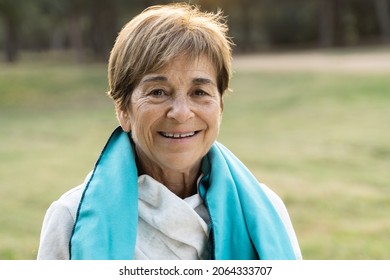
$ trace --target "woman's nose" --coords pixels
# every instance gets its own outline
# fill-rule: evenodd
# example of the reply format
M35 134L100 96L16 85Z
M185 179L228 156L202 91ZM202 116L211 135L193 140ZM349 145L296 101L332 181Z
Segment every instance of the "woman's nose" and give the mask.
M168 112L167 117L175 120L180 123L183 123L195 116L194 115L193 108L192 108L190 100L188 100L188 96L179 96L181 97L176 97L172 99L172 104Z

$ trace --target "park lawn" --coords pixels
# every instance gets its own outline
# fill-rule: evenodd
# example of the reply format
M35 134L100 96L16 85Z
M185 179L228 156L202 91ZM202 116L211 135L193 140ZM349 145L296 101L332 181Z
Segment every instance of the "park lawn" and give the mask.
M390 152L388 123L390 123L390 82L386 74L283 72L241 72L235 73L231 85L233 92L225 95L224 116L219 140L227 146L250 168L260 181L268 185L283 198L291 216L305 259L390 259L390 231ZM0 63L0 259L32 259L36 257L42 220L47 207L65 191L81 182L93 166L110 133L117 125L111 100L107 97L106 68L104 64L75 65L66 61L60 64L35 61L9 66Z
M277 192L284 199L296 230L303 254L305 259L390 259L390 254L386 248L390 248L390 211L390 133L389 129L390 117L390 82L387 75L332 73L288 73L259 73L237 73L233 83L234 91L226 100L224 125L221 134L221 139L243 160L259 179Z

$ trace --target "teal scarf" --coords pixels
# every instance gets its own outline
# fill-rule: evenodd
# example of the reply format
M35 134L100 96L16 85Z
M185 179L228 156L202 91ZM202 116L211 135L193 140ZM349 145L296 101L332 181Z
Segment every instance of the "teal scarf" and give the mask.
M209 152L202 161L202 171L204 176L200 182L199 191L207 206L211 220L210 243L211 259L231 260L268 259L297 259L290 238L278 213L261 186L247 168L227 149L219 143L214 143ZM115 259L119 260L133 259L137 233L138 215L138 176L134 148L128 134L122 131L119 126L112 134L99 159L87 184L80 203L70 243L70 251L71 259Z

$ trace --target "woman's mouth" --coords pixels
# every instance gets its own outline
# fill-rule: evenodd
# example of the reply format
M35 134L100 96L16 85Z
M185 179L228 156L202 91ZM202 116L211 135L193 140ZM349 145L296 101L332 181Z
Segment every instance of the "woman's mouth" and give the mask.
M163 132L159 132L160 135L166 138L175 139L180 139L192 137L198 133L200 131L191 131L193 132L179 133Z

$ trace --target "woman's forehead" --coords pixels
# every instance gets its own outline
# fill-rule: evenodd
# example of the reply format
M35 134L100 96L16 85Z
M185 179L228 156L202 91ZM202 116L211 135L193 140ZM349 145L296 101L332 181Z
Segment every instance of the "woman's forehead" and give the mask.
M198 81L202 81L202 79L206 79L210 80L215 83L216 82L217 72L216 68L212 61L205 55L195 57L195 56L181 55L174 58L170 61L166 63L158 69L147 73L141 78L141 82L147 81L162 82L167 79L169 75L187 76L189 75Z

